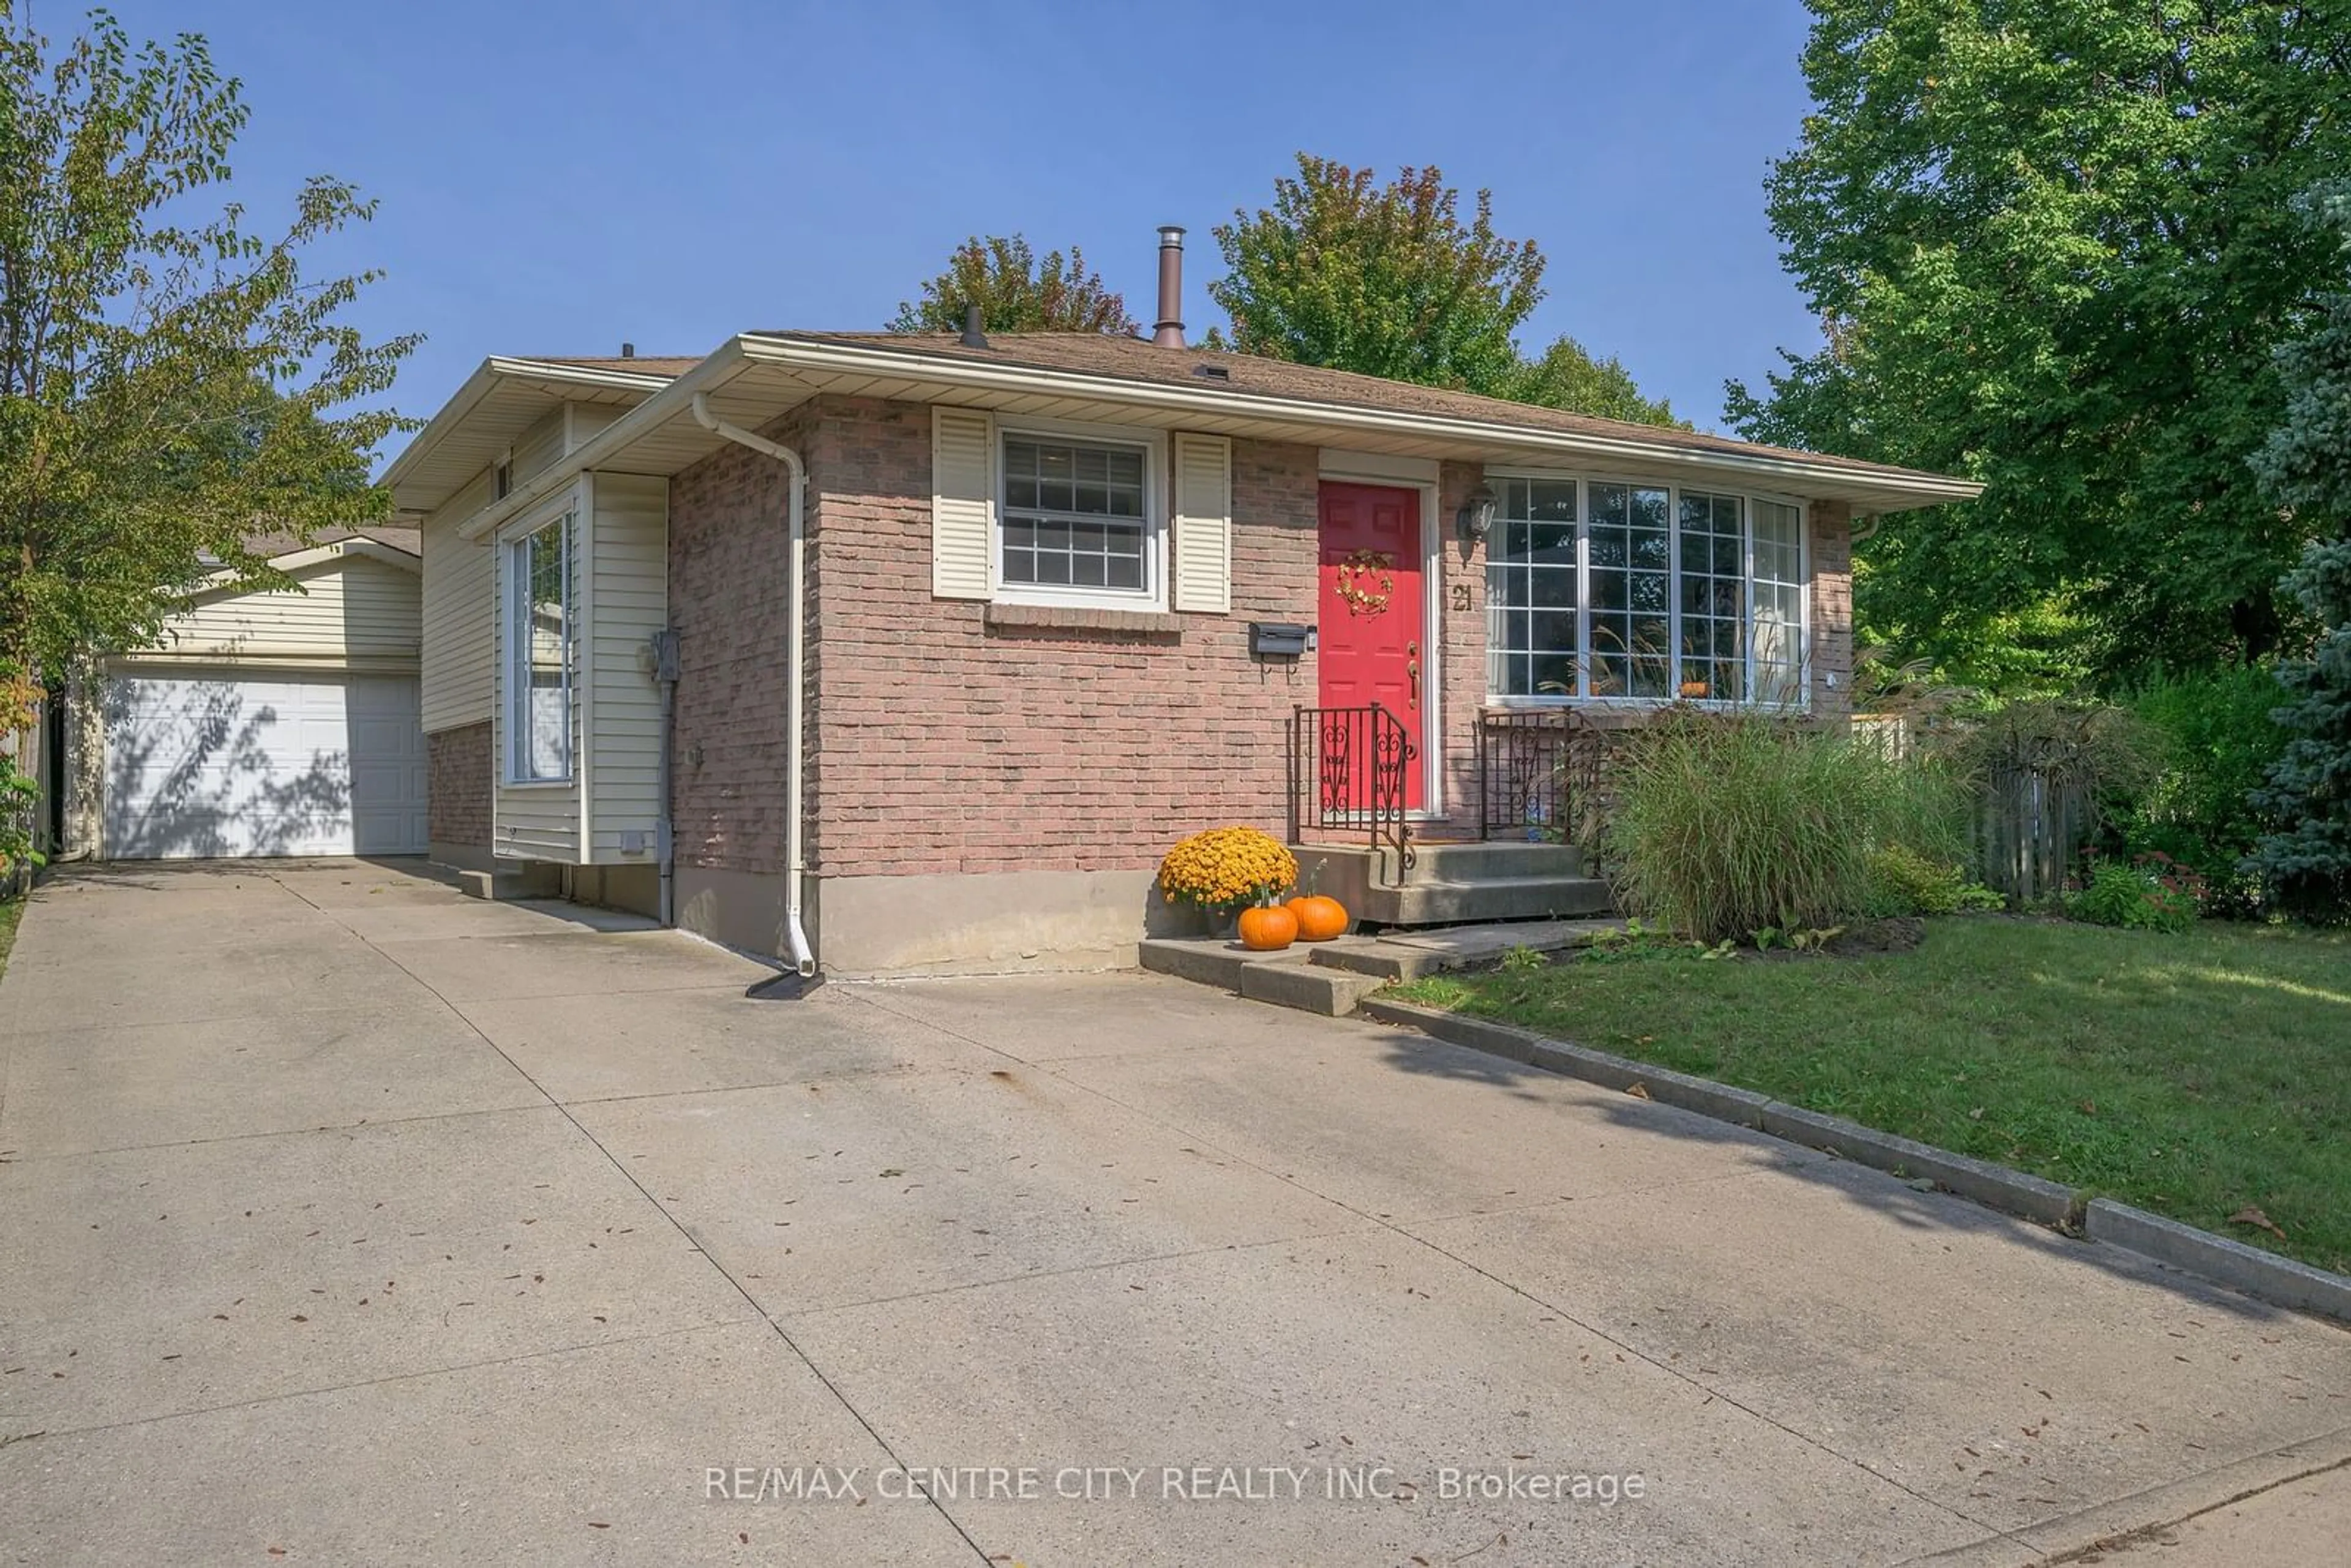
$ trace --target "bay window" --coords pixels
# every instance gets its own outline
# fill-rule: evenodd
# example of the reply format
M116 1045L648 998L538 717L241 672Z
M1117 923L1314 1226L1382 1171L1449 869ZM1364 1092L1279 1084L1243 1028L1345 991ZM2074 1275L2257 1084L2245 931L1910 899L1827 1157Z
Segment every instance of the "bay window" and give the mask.
M1498 698L1662 702L1673 700L1799 706L1804 701L1804 561L1802 507L1764 497L1634 482L1525 476L1497 479L1497 513L1488 542L1489 691Z

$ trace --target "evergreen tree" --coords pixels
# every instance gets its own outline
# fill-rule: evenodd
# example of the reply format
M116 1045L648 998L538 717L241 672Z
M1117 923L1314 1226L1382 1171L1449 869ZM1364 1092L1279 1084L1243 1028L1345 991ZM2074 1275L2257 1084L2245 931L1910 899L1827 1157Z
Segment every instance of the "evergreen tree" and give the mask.
M2337 920L2351 916L2351 538L2311 545L2301 566L2280 584L2325 626L2308 659L2281 664L2279 681L2296 699L2276 712L2279 722L2294 733L2252 802L2280 824L2279 831L2262 836L2246 867L2262 878L2280 908L2309 919Z
M2281 665L2278 678L2294 699L2276 716L2295 735L2252 799L2280 828L2262 838L2247 864L2263 877L2283 907L2317 918L2351 916L2351 287L2328 296L2312 329L2279 351L2278 367L2287 391L2287 417L2253 462L2266 493L2278 507L2329 530L2333 538L2310 545L2300 566L2279 584L2318 624L2310 657ZM2324 185L2298 204L2305 214L2342 236L2342 257L2351 263L2351 181Z

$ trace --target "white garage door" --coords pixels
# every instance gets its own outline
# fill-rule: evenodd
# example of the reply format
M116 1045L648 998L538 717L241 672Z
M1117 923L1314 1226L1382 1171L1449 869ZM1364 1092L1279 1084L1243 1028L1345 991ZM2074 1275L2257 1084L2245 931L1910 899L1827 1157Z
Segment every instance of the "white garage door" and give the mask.
M116 859L423 853L427 846L425 756L416 677L379 675L247 676L219 671L181 675L116 675L108 684L106 701L105 853Z

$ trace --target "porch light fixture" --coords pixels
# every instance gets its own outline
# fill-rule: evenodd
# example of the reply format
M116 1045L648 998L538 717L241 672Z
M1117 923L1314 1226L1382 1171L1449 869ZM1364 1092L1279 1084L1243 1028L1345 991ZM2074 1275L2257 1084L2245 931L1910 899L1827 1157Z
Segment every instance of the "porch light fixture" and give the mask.
M1464 540L1473 543L1484 540L1490 531L1499 498L1489 486L1481 481L1457 514L1458 528Z

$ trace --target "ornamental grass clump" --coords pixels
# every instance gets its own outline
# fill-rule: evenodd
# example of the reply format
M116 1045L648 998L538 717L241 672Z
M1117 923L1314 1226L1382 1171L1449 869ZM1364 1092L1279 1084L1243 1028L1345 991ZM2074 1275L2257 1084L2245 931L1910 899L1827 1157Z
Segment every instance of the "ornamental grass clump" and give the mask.
M1163 860L1158 879L1167 903L1185 903L1220 915L1269 902L1295 884L1299 873L1296 860L1281 843L1262 831L1240 825L1205 831L1184 839Z
M1939 866L1965 860L1959 789L1932 760L1896 758L1876 744L1842 732L1767 715L1691 715L1671 716L1633 738L1614 777L1617 799L1606 829L1618 899L1629 911L1686 937L1708 943L1750 939L1757 930L1817 930L1868 915L1873 900L1873 852L1898 845Z

